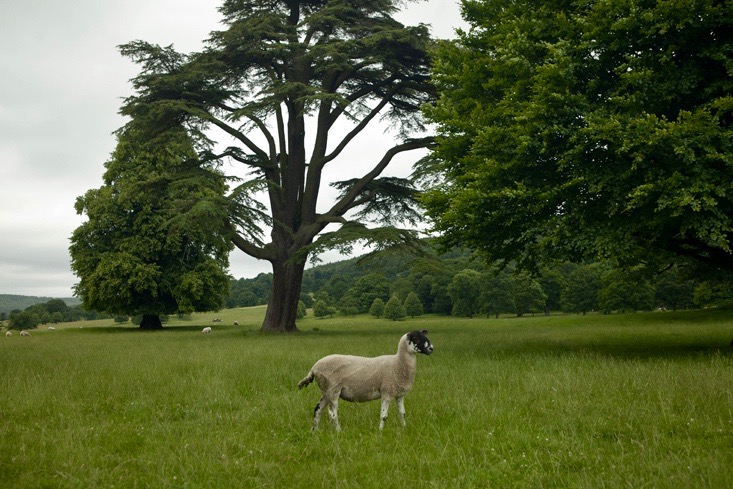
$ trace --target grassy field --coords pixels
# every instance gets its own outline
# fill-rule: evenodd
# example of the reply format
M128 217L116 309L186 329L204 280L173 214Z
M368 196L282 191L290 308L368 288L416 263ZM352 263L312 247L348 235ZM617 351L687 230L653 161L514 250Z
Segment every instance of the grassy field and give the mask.
M733 488L733 350L728 346L733 336L733 311L538 317L472 320L430 316L396 323L365 317L318 320L310 316L298 324L303 333L286 336L258 334L263 308L250 308L196 316L188 321L172 321L163 332L142 332L107 321L62 325L55 331L37 330L31 338L10 337L0 339L0 487L17 488L171 487L210 488L251 487L440 487L546 487ZM406 399L408 427L400 428L394 406L384 431L378 432L379 402L339 405L343 433L336 434L324 415L321 432L310 432L312 410L320 395L315 385L299 392L295 386L318 357L335 352L368 355L394 353L399 337L408 330L428 328L436 353L419 358L415 387ZM211 335L199 333L206 324L214 327Z

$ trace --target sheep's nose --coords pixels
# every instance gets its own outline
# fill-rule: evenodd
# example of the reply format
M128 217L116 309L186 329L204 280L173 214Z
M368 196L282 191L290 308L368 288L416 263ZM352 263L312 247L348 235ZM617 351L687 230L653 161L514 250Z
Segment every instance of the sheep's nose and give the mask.
M428 355L432 353L434 348L432 344L431 344L427 346L427 353Z

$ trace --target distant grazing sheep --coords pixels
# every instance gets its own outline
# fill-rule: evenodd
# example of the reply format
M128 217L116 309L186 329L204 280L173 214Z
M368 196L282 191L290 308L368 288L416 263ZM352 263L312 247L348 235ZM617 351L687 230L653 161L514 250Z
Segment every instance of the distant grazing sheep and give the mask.
M20 336L25 337L29 337L31 336L29 332L25 330L23 330L20 332Z
M221 322L222 320L220 318L216 318L212 320L212 322L217 323Z
M336 430L341 431L337 413L339 398L352 402L363 402L382 398L381 405L379 430L383 430L391 401L395 398L401 423L405 426L404 396L412 388L416 370L416 352L430 355L433 351L433 346L426 336L427 330L409 332L402 336L398 345L398 352L394 355L386 355L373 358L347 355L329 355L317 361L313 366L306 377L297 384L299 389L306 387L315 379L323 395L314 409L313 430L317 430L323 409L328 405L330 416Z
M204 329L203 327L202 333L206 334L211 333L212 329L211 327L205 327Z
M7 331L5 335L7 337L12 337L12 333L11 331Z
M238 321L234 321L234 326L239 326L239 325Z
M51 326L47 329L52 331L56 329L55 327Z

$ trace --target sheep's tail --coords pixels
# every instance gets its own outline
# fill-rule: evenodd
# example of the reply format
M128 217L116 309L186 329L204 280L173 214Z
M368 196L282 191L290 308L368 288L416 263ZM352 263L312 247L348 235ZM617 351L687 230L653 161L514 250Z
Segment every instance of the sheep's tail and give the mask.
M314 379L314 375L312 371L310 371L307 376L298 383L298 389L302 389L312 383Z

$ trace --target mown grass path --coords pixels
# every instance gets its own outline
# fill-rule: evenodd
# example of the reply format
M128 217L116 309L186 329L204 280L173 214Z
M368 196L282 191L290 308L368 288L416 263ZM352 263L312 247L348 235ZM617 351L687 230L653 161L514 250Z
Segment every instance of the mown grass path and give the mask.
M364 316L318 320L309 316L298 325L304 332L287 336L257 334L263 311L262 307L195 316L191 321L173 321L162 332L141 332L109 322L66 324L53 331L34 331L32 337L0 339L0 488L163 487L380 487L594 487L733 487L733 364L733 310L695 312L481 319L428 316L395 323ZM401 429L394 411L383 432L377 432L379 403L339 405L343 433L336 434L324 417L321 432L310 432L312 409L320 396L315 386L299 392L295 386L316 359L334 352L371 356L392 353L404 331L427 328L436 353L418 359L417 383L406 399L408 427ZM199 333L206 324L214 327L211 335Z

